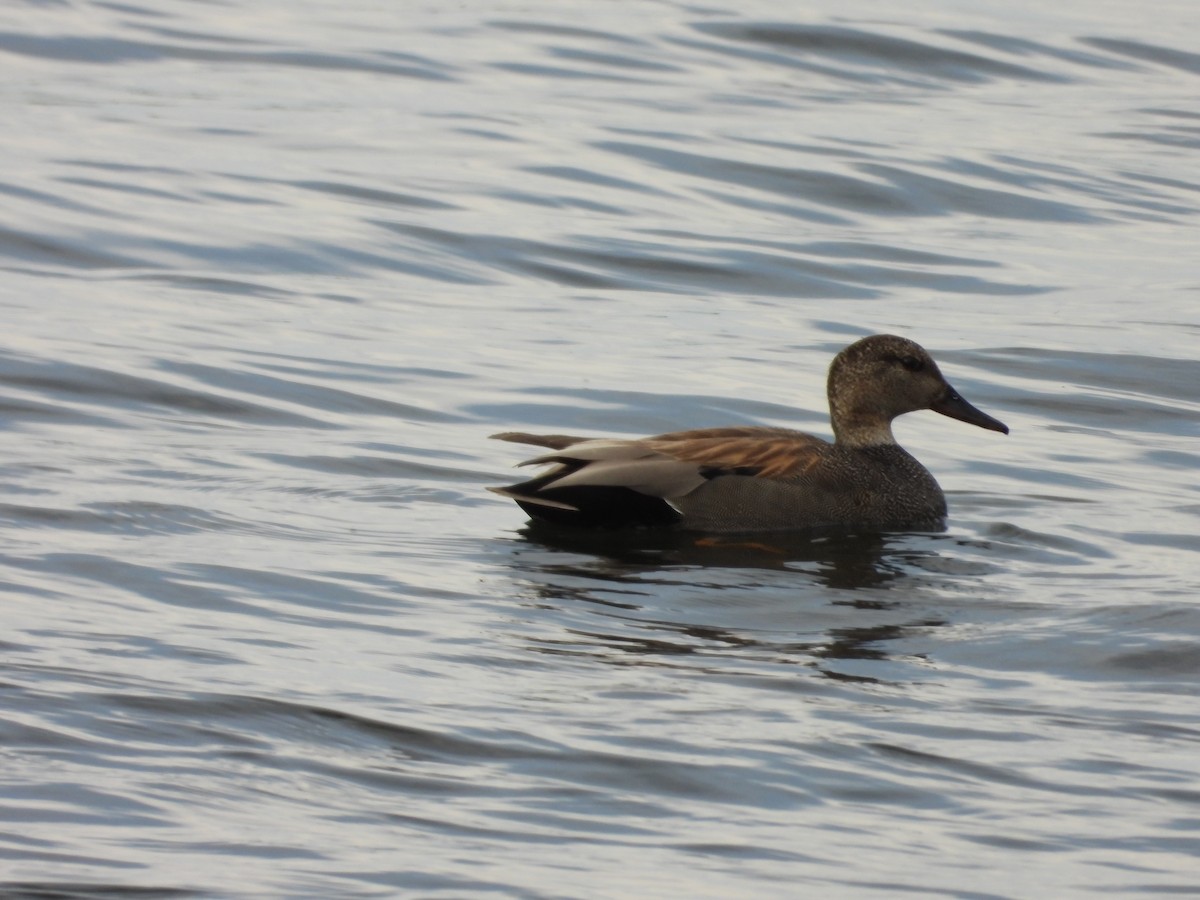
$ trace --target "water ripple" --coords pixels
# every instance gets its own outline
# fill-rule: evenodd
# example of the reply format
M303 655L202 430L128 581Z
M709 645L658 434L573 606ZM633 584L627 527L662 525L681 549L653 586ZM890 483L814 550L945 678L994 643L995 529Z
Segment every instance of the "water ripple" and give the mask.
M45 59L99 65L157 62L166 59L180 59L206 63L234 65L252 65L360 72L439 81L453 80L450 67L417 56L389 51L373 59L360 54L352 57L326 53L279 50L223 50L183 45L179 43L156 43L108 37L60 36L51 37L0 31L0 52ZM187 35L190 39L226 43L225 39L218 37Z
M855 81L908 81L911 76L956 82L978 82L998 78L1055 82L1068 81L1063 76L975 54L922 42L844 27L799 25L787 23L753 24L735 23L700 23L694 26L697 31L729 41L767 48L770 52L762 55L765 61L807 68Z

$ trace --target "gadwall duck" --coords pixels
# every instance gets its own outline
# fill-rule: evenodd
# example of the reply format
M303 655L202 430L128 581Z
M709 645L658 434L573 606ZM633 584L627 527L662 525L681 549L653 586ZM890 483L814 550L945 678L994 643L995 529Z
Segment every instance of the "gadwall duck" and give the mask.
M973 407L950 386L929 354L912 340L890 335L873 335L843 348L830 365L827 388L834 442L785 428L743 426L682 431L641 439L606 439L504 432L491 437L554 450L520 464L550 466L546 472L525 482L489 489L514 500L534 520L579 527L669 526L703 532L742 532L793 529L927 529L941 527L947 510L944 494L932 475L894 440L890 422L901 414L926 409L1007 435L1007 426Z

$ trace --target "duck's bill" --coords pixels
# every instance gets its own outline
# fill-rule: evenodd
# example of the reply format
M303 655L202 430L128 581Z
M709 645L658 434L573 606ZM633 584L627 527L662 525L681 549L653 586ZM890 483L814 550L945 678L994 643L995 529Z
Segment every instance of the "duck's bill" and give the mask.
M1007 434L1009 430L1005 424L977 409L958 394L953 388L949 388L944 396L930 407L934 411L946 416L972 424L987 429Z

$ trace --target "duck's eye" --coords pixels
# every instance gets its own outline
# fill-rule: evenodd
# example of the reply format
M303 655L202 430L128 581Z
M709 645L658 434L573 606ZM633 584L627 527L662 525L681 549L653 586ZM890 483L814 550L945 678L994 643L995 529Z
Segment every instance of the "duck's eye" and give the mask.
M899 359L902 366L907 370L911 372L917 372L923 369L924 365L923 361L916 357L912 356L904 356Z

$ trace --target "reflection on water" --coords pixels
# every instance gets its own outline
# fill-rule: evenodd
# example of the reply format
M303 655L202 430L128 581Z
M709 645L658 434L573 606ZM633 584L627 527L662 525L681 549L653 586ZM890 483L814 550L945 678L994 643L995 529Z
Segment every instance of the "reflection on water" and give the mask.
M943 570L940 535L833 535L821 537L791 533L715 538L666 529L599 531L556 528L531 521L518 535L533 552L515 547L512 558L514 575L520 579L522 600L549 608L598 606L602 610L589 627L567 626L562 636L538 639L532 643L539 652L590 656L622 664L631 655L641 664L675 665L669 657L690 656L703 671L704 661L725 655L772 664L804 665L832 678L880 684L878 677L851 674L823 664L823 660L888 660L888 643L949 624L913 604L913 594L932 594L928 573ZM725 618L751 593L774 598L774 608L757 629L696 621L701 611L684 603L676 607L684 619L661 618L663 596L703 589L706 603L722 607L716 618ZM826 628L802 621L814 602L830 609L838 607L875 613L868 625L845 625L847 616L828 617ZM955 577L983 574L987 566L958 565ZM610 631L596 630L599 621L614 626ZM811 635L798 641L791 634Z
M899 552L904 538L875 534L814 536L808 533L780 532L739 536L709 536L669 529L619 530L591 530L558 528L531 521L519 533L532 545L594 557L587 567L596 579L621 581L674 568L791 570L804 572L819 584L849 590L885 587L907 573L906 565L923 556L920 551Z

